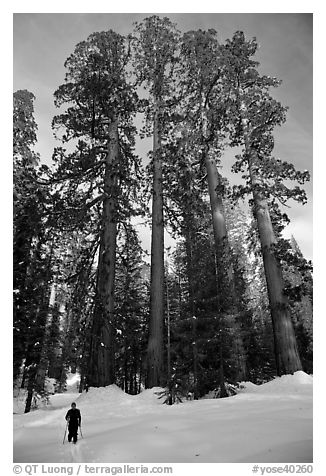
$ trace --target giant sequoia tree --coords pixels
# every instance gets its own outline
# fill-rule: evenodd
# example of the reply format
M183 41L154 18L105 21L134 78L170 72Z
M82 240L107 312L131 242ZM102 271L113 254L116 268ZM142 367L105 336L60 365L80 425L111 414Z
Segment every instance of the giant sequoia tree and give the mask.
M178 35L175 27L168 18L159 19L156 15L145 19L142 23L136 25L134 46L135 68L138 83L145 86L149 91L148 107L146 108L147 124L152 123L153 144L152 159L153 186L152 191L152 231L151 254L151 286L150 309L150 320L148 350L148 356L147 387L162 385L165 380L163 370L163 330L164 308L164 233L163 210L162 164L163 142L167 127L168 103L171 94L174 65L176 60L177 41Z
M238 32L222 48L224 67L223 71L227 94L235 100L229 110L230 118L234 125L234 143L243 145L243 154L238 156L233 171L243 171L246 179L246 185L239 188L240 196L251 192L253 212L257 222L264 266L274 333L274 342L277 373L281 375L301 369L301 364L285 291L281 266L277 254L277 237L273 228L270 212L272 208L279 209L278 203L284 204L289 198L305 202L305 193L297 187L290 189L283 182L288 179L303 182L308 178L308 174L296 172L293 166L272 156L274 141L272 134L274 127L285 122L285 108L269 94L270 88L276 86L280 83L274 78L260 75L255 67L259 64L251 59L257 48L256 40L246 41L242 32Z
M62 140L78 139L78 144L74 152L61 161L61 179L74 179L68 183L74 190L74 196L84 203L85 212L100 202L102 203L100 223L100 241L94 310L93 314L89 354L88 375L88 384L94 386L103 386L113 383L115 379L115 362L114 347L116 330L115 325L114 300L117 224L131 215L130 196L134 199L137 171L131 176L131 170L139 165L133 153L134 139L134 129L132 123L132 116L135 111L137 97L132 87L127 81L126 68L129 57L128 44L123 37L111 31L92 34L86 41L79 43L65 64L67 71L65 83L55 93L57 107L71 102L65 112L54 119L55 127L63 126L66 130Z
M216 31L212 30L205 31L199 30L185 33L182 38L180 67L181 79L182 110L185 115L185 127L183 135L188 144L188 152L193 158L193 162L199 164L199 170L205 170L207 177L208 194L210 200L212 223L214 233L217 288L217 313L220 323L220 341L218 347L220 358L220 375L222 392L224 391L223 376L223 348L224 344L223 329L226 325L224 321L227 314L234 317L237 311L231 255L227 232L223 198L225 194L225 188L223 180L218 170L219 159L225 145L225 127L227 100L224 96L223 86L221 82L221 64L219 56L220 50Z

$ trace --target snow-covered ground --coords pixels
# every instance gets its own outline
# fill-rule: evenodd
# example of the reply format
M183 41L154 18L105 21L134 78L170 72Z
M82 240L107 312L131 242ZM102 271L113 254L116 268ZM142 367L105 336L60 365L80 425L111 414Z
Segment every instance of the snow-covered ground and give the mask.
M205 463L274 463L309 463L313 460L312 439L312 377L302 372L297 372L258 386L247 381L244 389L236 396L223 399L204 399L171 406L163 405L154 393L157 389L146 390L135 396L127 395L115 385L97 389L91 388L88 393L78 394L71 392L51 396L49 406L27 414L14 415L14 462L53 463L83 462L88 463L118 462L133 463L188 463L192 462ZM65 429L65 415L72 401L76 401L77 407L81 410L83 438L79 438L77 445L62 442Z

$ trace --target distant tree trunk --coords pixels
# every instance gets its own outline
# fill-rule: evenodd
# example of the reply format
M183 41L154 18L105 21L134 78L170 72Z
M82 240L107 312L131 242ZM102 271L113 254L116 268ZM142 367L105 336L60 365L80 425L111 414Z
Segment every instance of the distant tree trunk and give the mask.
M124 342L124 356L123 363L124 383L124 390L127 394L129 391L129 387L128 382L129 384L128 369L129 354L128 349L128 341L127 337L125 337Z
M101 237L97 275L96 291L91 338L88 372L88 385L95 387L107 386L115 382L114 340L115 336L114 293L116 256L117 218L117 203L118 189L117 185L119 150L118 137L118 122L115 117L110 125L108 151L106 161L103 208Z
M60 361L59 357L60 353L59 351L60 347L60 315L59 306L57 302L52 302L51 309L48 316L47 323L46 338L45 342L47 347L42 352L41 360L39 365L40 377L43 372L40 367L42 367L48 370L48 377L58 379L60 374Z
M138 354L136 348L135 350L135 356L133 364L133 390L132 394L135 395L138 393L137 390L137 370L138 370L137 366L137 362Z
M220 376L220 398L224 398L228 396L228 395L225 384L224 366L223 351L223 341L221 338L219 350L220 364L219 368Z
M137 393L140 393L142 388L143 374L143 363L142 359L140 363L139 374L139 378L138 382Z
M198 387L198 357L197 334L197 322L195 304L194 278L193 263L193 251L192 235L188 227L185 234L186 238L187 270L189 300L192 323L192 339L193 361L194 388L193 386L194 399L197 400L199 396ZM188 223L190 218L185 211L185 222Z
M168 259L167 257L166 282L166 303L167 325L167 380L169 385L171 385L172 380L171 365L171 331L170 310L170 306L169 285L169 266Z
M29 368L29 369L27 373L28 377L27 394L27 396L25 404L25 408L24 413L26 413L30 412L35 388L35 381L37 368L36 367L36 363Z
M236 334L234 337L234 347L237 364L237 368L236 381L242 381L247 379L247 371L246 354L243 340L241 334L241 326L237 323L235 328Z
M198 385L198 355L197 334L197 319L195 315L193 315L192 318L192 323L193 343L192 342L193 350L193 363L194 385L193 392L194 396L194 400L198 400L199 396Z
M70 305L65 302L64 304L65 314L65 318L64 323L62 327L62 331L64 336L61 354L58 364L58 368L59 378L57 382L57 387L56 391L59 393L63 392L66 384L67 372L67 362L69 362L71 357L71 350L73 347L73 342L75 331L73 328L73 317L71 307L71 303ZM80 368L81 375L83 375L83 370ZM81 379L82 382L82 376Z
M164 305L164 241L163 208L162 171L161 153L160 112L158 101L156 98L154 117L153 146L153 185L152 208L152 231L151 254L151 274L150 307L149 338L147 356L147 376L146 387L150 388L163 385L163 331Z
M297 346L296 339L288 305L287 298L284 292L284 283L281 266L277 258L273 249L277 242L274 232L271 220L267 201L260 191L260 182L256 167L257 155L252 149L250 144L248 126L248 121L246 117L246 107L242 102L240 110L245 139L245 144L248 161L248 168L252 191L254 204L254 213L258 228L267 286L274 336L274 348L276 363L277 375L291 374L302 368Z

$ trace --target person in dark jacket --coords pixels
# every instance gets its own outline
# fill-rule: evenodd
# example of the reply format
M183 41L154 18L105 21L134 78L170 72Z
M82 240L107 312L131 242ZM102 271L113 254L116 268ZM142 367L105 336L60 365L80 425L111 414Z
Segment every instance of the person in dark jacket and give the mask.
M71 405L71 409L69 410L68 411L65 418L68 422L68 440L70 443L72 439L74 444L77 442L78 428L81 424L81 415L80 410L76 408L76 403L73 402Z

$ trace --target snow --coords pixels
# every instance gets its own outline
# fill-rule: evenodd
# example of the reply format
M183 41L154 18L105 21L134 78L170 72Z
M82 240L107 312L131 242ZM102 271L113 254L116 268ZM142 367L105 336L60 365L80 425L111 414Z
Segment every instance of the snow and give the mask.
M284 375L262 385L256 385L250 382L243 382L239 385L245 387L243 391L253 393L271 393L272 395L281 394L294 393L298 393L302 394L306 391L310 393L312 386L313 382L313 378L309 375L302 371L298 371L293 375Z
M102 388L90 388L87 393L79 394L69 392L51 396L49 406L27 414L14 415L14 462L35 463L101 463L105 462L148 463L192 463L260 463L308 463L312 461L312 377L302 372L297 372L293 375L286 375L261 385L243 381L239 395L222 399L203 399L170 406L164 405L155 393L162 389L157 388L146 390L135 396L128 395L115 385ZM77 407L81 410L83 438L79 437L77 445L62 442L65 429L64 417L72 401L76 401Z

